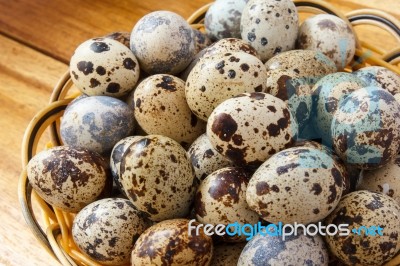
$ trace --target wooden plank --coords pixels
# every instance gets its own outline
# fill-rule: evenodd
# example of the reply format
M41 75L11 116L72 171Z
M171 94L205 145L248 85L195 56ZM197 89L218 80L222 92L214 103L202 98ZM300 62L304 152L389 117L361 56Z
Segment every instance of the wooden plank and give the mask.
M0 265L56 265L55 261L43 248L34 237L23 218L17 195L17 181L21 171L21 161L20 154L22 137L25 129L34 114L46 105L53 86L63 72L67 70L67 66L35 51L25 47L0 35L1 50L0 57L0 111L1 115L0 122L0 130L1 134L0 141L0 177L0 189L1 201L0 208L2 220L0 227Z

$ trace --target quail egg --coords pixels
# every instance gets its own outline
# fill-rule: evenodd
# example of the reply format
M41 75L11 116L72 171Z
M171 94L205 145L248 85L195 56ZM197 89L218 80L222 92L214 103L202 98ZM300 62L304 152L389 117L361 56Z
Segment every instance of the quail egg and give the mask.
M123 44L129 49L130 47L130 33L128 32L113 32L108 34L103 38L107 38L115 40Z
M365 67L352 73L362 80L367 84L369 84L369 86L373 86L380 87L386 90L394 96L400 93L400 75L384 67L378 66L368 66L370 67Z
M208 36L199 30L195 29L193 29L195 45L195 54L199 53L202 49L203 50L212 44L212 42Z
M244 41L240 39L236 38L226 38L218 41L214 43L210 46L207 48L205 50L204 56L206 57L218 54L222 54L238 52L243 52L254 56L258 58L259 58L257 51L250 45Z

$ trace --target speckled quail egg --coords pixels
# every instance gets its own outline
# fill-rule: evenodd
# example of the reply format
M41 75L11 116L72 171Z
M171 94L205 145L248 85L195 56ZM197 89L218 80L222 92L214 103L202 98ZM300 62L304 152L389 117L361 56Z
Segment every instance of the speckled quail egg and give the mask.
M194 175L192 167L184 149L175 141L167 137L159 135L149 135L140 138L132 143L123 156L120 166L120 181L126 194L137 209L147 214L152 221L159 221L172 218L178 218L186 216L189 212L197 184L197 180Z
M191 61L195 54L195 44L193 31L189 24L179 15L169 11L155 11L146 15L139 20L134 27L131 34L130 45L131 49L140 63L140 67L149 74L176 74L183 70Z
M295 147L280 152L269 159L256 170L249 183L246 194L246 198L250 208L260 214L263 219L269 222L276 223L280 222L287 223L292 223L296 222L306 224L319 221L326 217L337 205L341 197L343 189L342 183L343 183L342 169L334 159L325 151L313 148L303 147Z
M201 181L205 179L208 175L224 167L233 166L233 163L226 158L215 150L211 144L206 134L203 134L193 142L189 148L187 153L189 157L195 172L196 177Z
M132 143L142 137L138 136L130 136L123 139L116 143L116 144L113 148L110 158L110 165L111 173L116 184L119 189L123 194L125 193L123 189L122 185L120 181L120 165L123 157L125 153L129 147Z
M400 249L400 242L399 238L400 232L400 208L394 199L382 194L363 190L353 192L343 197L334 211L329 215L325 221L326 224L334 224L338 226L341 224L348 224L349 235L342 235L338 234L332 235L326 235L325 239L334 255L348 265L361 265L370 266L381 265L391 259Z
M357 90L352 93L340 104L339 108L334 114L331 127L332 142L335 152L347 163L352 164L361 169L373 169L381 167L395 158L399 150L400 144L400 105L391 94L381 88L373 87L368 87Z
M104 38L107 38L115 40L123 44L129 49L130 47L130 33L128 32L113 32L104 36Z
M188 66L179 74L179 78L180 78L185 81L186 81L190 73L195 66L203 56L205 53L207 49L203 49L199 53L198 52Z
M225 38L241 38L240 29L240 24L242 12L248 0L218 0L212 4L206 13L205 18L204 24L206 31L207 35L213 40L217 40Z
M250 45L241 39L235 38L226 38L218 41L214 43L210 46L207 48L205 50L204 56L206 57L218 54L222 54L238 52L242 52L247 53L256 57L259 58L259 56L256 50Z
M131 266L150 265L180 265L209 266L213 252L213 245L211 237L207 236L202 229L198 230L197 236L194 229L190 230L189 226L197 226L198 222L192 222L186 219L174 219L161 222L147 229L139 238L136 243L132 252L131 261Z
M364 170L361 172L360 179L357 184L357 190L367 190L375 192L379 192L387 195L395 199L400 207L400 156L397 156L396 160L393 161L381 168L374 170Z
M293 144L296 138L298 130L297 122L293 117L283 101L269 94L256 92L243 94L227 100L220 104L211 114L207 124L207 135L213 147L220 153L239 166L257 167L274 154L279 151L289 147Z
M241 225L248 224L252 225L257 223L259 219L259 215L250 209L246 201L246 193L247 185L251 175L241 168L232 167L228 167L216 171L208 176L205 180L202 181L195 196L194 207L197 221L204 224L211 224L216 225L221 224L225 225L232 224L236 222ZM246 235L231 237L225 234L224 239L229 242L241 242L246 240Z
M319 14L305 20L301 25L299 31L297 43L297 48L307 50L315 50L321 52L334 61L339 71L342 70L346 65L350 63L354 56L355 52L355 36L351 27L342 19L336 16L328 14Z
M370 67L365 67L358 70L352 73L355 75L366 83L372 86L380 87L386 90L394 96L400 93L400 75L384 67L378 66L368 66Z
M199 30L195 29L193 29L195 45L195 54L199 53L202 50L206 48L212 44L212 42L208 36Z
M58 146L41 152L34 156L29 162L27 166L27 177L34 190L38 193L40 197L53 206L68 212L76 212L97 199L106 185L107 177L106 161L99 155L86 149L75 149L65 146Z
M106 198L92 203L81 210L77 215L74 220L72 228L72 236L74 241L82 252L103 265L119 265L129 263L131 252L136 241L145 230L147 226L141 214L137 211L129 200L120 198Z
M118 141L132 134L134 127L134 117L133 110L127 104L120 100L112 97L104 96L91 96L79 100L69 104L63 116L60 127L61 136L63 143L69 146L77 148L85 148L105 155L109 153Z
M319 235L311 236L305 235L300 231L297 236L295 235L287 236L283 241L282 236L274 236L275 232L270 231L272 235L268 235L264 230L263 233L255 236L244 248L239 258L237 265L242 266L281 265L316 265L327 266L329 261L328 252L323 240Z
M185 147L189 145L199 136L205 132L206 123L198 119L191 111L187 103L185 95L185 83L180 79L171 75L161 74L148 77L139 84L135 90L134 95L134 104L135 102L134 112L136 120L140 126L146 133L163 135L171 138L179 142Z
M294 4L291 0L283 0L279 1L271 0L250 0L247 4L243 11L241 19L241 35L243 39L255 48L260 56L262 61L265 62L273 56L282 52L294 49L298 31L298 17L297 10Z
M221 244L214 246L214 250L212 259L210 265L213 266L224 266L237 265L238 260L241 253L243 249L246 244L246 242L241 242L243 243L227 243Z
M311 119L312 123L323 142L330 146L331 146L331 126L334 113L335 113L343 100L351 93L360 88L367 86L367 84L350 73L338 72L326 76L319 80L313 87L313 105L314 111Z
M123 96L133 89L139 78L140 72L138 62L135 56L128 48L118 41L107 38L97 38L86 41L77 47L70 61L70 68L71 78L75 86L82 92L88 95L106 95L116 97Z
M205 121L207 120L213 110L223 101L241 93L250 92L262 92L265 88L265 82L267 77L267 73L265 67L259 59L254 56L241 52L233 52L235 53L218 54L211 57L203 57L195 66L190 73L187 80L185 89L187 101L190 108L196 116Z

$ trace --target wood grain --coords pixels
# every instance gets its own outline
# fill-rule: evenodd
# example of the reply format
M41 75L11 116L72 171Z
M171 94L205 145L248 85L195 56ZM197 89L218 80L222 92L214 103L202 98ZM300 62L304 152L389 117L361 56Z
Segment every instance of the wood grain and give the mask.
M0 207L2 221L0 225L0 265L57 265L56 261L45 252L32 235L23 220L17 197L17 179L21 171L20 153L22 136L27 125L36 112L47 104L52 89L61 75L67 70L69 59L77 45L89 38L101 36L114 31L130 31L139 18L151 11L164 9L173 11L187 17L198 8L209 2L208 0L179 1L175 0L158 1L154 0L123 0L119 1L107 0L80 1L76 0L63 1L59 0L47 1L43 0L0 0L0 146L0 190L2 199ZM377 8L388 12L400 19L400 1L388 0L330 0L328 1L345 12L359 8ZM387 34L373 28L374 27L357 27L358 33L384 49L389 49L397 43Z

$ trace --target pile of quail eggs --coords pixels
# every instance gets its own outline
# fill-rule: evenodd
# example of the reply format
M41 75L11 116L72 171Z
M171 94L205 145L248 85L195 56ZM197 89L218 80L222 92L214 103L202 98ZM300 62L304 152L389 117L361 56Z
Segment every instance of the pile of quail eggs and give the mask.
M85 41L76 50L70 61L71 80L83 94L69 104L62 119L60 130L64 145L40 152L30 160L27 168L29 181L37 193L52 206L67 212L76 213L72 229L72 237L81 251L92 259L104 265L289 265L381 265L393 258L400 250L400 156L400 76L386 68L375 66L365 67L351 73L345 71L345 67L354 63L355 39L352 28L340 18L326 14L311 16L300 25L296 8L291 0L218 0L212 4L205 16L205 31L194 30L180 15L167 11L152 12L139 20L130 34L119 32ZM255 224L259 223L349 224L349 229L365 226L382 226L383 236L352 235L344 236L299 235L286 238L256 235L249 243L244 236L209 237L201 228L197 234L188 234L190 219L196 219L195 224Z

